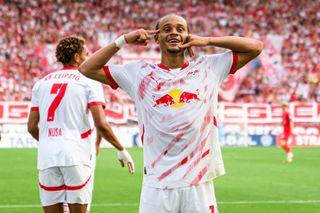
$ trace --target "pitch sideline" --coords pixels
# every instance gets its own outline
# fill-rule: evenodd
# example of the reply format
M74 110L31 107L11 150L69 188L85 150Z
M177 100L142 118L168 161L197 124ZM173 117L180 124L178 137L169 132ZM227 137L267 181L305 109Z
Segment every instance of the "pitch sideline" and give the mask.
M320 205L320 200L291 200L287 201L224 201L218 202L218 205L241 205L260 204L317 204L319 203ZM105 207L112 206L137 206L140 204L138 203L102 203L100 204L92 204L92 206L96 206L97 207L101 206ZM0 209L11 208L38 208L42 206L38 205L28 204L22 205L24 204L20 205L0 205Z

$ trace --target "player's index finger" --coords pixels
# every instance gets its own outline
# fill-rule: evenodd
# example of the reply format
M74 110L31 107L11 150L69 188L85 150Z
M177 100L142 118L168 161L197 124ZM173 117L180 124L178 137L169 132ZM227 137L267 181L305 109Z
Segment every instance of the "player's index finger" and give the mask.
M134 169L132 164L129 162L128 164L129 172L133 174L134 173Z
M145 31L149 34L155 34L159 32L161 30L157 29L159 30L147 30Z

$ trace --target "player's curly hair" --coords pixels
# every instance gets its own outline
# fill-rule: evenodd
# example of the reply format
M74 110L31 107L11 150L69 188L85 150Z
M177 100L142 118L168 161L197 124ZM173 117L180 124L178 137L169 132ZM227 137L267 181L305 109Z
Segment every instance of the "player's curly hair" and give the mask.
M75 53L80 53L83 51L84 47L85 39L81 37L73 36L69 36L71 37L66 37L60 40L56 48L56 52L55 53L57 60L63 64L67 64L70 63Z

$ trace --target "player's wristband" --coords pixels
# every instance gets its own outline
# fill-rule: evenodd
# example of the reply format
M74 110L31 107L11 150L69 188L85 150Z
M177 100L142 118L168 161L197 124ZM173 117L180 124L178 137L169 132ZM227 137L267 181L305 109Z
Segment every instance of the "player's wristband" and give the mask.
M118 158L119 160L123 160L127 162L133 162L131 155L128 153L126 149L121 150L123 151L118 151Z
M121 48L127 44L126 40L125 39L124 35L123 35L119 37L114 41L116 46L120 49Z

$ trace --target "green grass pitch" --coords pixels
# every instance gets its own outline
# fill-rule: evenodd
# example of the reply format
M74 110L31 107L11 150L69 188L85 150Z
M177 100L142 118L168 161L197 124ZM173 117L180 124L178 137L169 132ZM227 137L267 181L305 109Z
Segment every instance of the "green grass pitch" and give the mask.
M250 147L248 148L223 148L222 150L227 174L215 180L215 189L220 213L320 213L320 148L298 148L294 149L295 156L293 164L284 163L285 156L283 150L273 147ZM137 213L142 179L142 148L130 148L129 152L134 156L137 171L133 176L128 173L126 169L121 168L116 158L116 153L114 149L102 149L97 161L92 211L94 213ZM0 213L22 213L29 212L33 213L42 212L39 202L37 179L36 161L37 149L0 149Z

